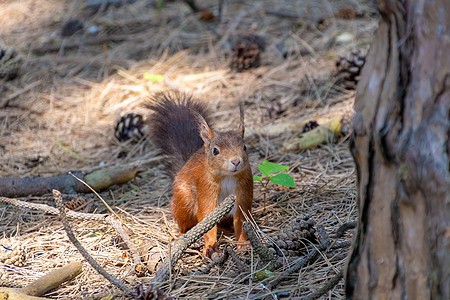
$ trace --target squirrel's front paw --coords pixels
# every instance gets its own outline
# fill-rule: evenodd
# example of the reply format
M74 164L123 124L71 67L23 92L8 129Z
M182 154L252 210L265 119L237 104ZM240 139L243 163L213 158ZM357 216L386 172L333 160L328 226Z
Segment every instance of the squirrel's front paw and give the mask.
M213 253L220 253L220 251L218 247L217 243L212 244L214 245L205 245L205 249L203 251L203 255L210 258L212 257Z

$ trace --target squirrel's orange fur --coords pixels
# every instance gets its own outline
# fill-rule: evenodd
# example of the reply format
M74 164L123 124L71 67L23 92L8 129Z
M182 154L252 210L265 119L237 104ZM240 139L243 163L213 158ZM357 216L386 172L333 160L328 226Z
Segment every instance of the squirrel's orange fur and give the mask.
M148 106L154 112L150 119L152 130L151 136L153 141L163 152L169 156L166 163L169 175L173 178L173 196L171 200L171 209L182 235L213 211L224 198L231 194L235 194L237 199L230 216L222 221L219 226L227 229L232 217L232 223L237 241L244 242L247 238L243 229L244 214L250 215L253 197L253 182L251 169L243 140L244 132L244 123L243 112L240 107L240 123L235 130L223 132L214 131L208 123L209 115L205 106L189 97L178 93L158 94ZM204 235L205 243L204 255L210 256L214 251L218 251L217 240L217 226Z

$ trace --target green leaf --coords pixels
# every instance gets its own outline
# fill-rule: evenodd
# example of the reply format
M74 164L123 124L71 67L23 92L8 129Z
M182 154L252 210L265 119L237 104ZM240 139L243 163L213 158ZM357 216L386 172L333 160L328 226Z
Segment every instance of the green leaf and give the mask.
M294 188L295 186L293 177L290 175L282 173L283 174L278 174L269 178L269 181L275 184L279 184L280 185Z
M143 78L155 83L158 83L164 81L164 76L160 74L151 74L146 72L143 74Z
M260 176L253 176L253 181L258 181L262 182L262 177Z
M270 175L271 174L279 172L288 171L289 169L289 167L266 161L263 161L258 167L262 174L266 176Z

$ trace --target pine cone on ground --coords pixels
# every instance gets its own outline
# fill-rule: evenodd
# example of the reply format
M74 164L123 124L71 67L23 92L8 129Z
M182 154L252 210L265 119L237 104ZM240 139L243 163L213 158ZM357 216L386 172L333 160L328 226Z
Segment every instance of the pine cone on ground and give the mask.
M242 35L244 36L239 36L233 47L233 54L231 63L230 67L238 72L241 72L250 68L260 66L260 56L261 52L265 50L265 42L264 37L255 35Z
M337 71L337 76L342 78L344 82L344 88L351 90L355 89L360 77L361 70L365 63L365 59L367 54L367 50L361 49L352 51L352 52L350 57L340 57L336 63Z
M4 263L5 265L12 266L22 267L26 265L26 251L23 247L19 246L13 249L15 250L2 252L0 255L0 261Z
M9 48L5 50L0 48L0 78L6 78L6 80L11 80L17 77L20 68L22 64L22 59L19 55L18 57L16 50L13 48Z
M271 252L275 253L279 255L292 256L300 256L305 248L305 242L308 241L317 244L318 240L316 236L316 231L314 219L307 217L296 221L293 225L288 227L274 237L274 243L268 246Z
M119 118L116 122L114 126L114 135L119 141L123 142L129 140L129 139L134 140L138 140L144 137L148 132L148 127L145 123L143 119L142 115L134 113L129 113Z
M304 133L312 130L319 126L319 125L316 120L311 120L304 124L302 132Z
M64 207L69 210L85 212L84 213L90 212L93 205L93 201L87 201L86 199L79 197L78 197L64 203Z

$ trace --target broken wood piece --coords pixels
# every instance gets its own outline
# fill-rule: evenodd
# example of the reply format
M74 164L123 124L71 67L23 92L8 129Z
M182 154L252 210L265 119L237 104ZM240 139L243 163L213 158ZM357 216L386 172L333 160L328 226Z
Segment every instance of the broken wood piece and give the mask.
M52 271L43 276L26 286L20 289L22 292L28 295L35 296L40 296L44 294L48 291L57 287L61 284L74 278L82 272L82 266L80 262L72 262L62 267Z
M125 183L136 177L137 173L137 168L135 167L130 168L128 167L117 166L119 167L114 167L106 169L96 171L85 175L85 182L90 186L96 190L103 190L113 185Z
M274 137L285 136L293 134L301 133L305 125L306 124L312 121L314 121L320 124L327 124L334 118L330 119L330 116L325 116L312 119L306 119L299 121L283 121L279 123L271 124L266 125L260 128L255 128L257 129L250 128L246 130L245 137L248 138L256 135L264 137Z
M26 295L20 292L20 289L0 287L0 299L15 300L37 300L48 299L50 298L45 298L32 296Z
M332 119L326 123L315 128L307 132L301 134L297 137L286 142L283 147L278 151L281 153L285 153L290 152L297 153L301 151L319 146L319 145L333 142L341 133L341 126L342 116L337 116Z
M22 288L4 288L0 287L0 299L20 300L45 299L38 297L43 295L50 290L56 288L63 283L71 280L81 273L82 269L82 266L80 262L72 262L62 267L52 271L43 276L39 278L33 282Z
M92 191L86 186L71 175L67 174L58 176L46 177L5 178L0 178L0 187L1 195L5 197L24 197L30 195L37 196L49 193L54 189L60 190L67 194L80 193L88 193ZM136 176L138 171L136 167L127 167L119 166L100 170L85 174L78 172L73 172L76 177L83 179L91 187L97 191L103 190L113 185L121 184L130 180Z

